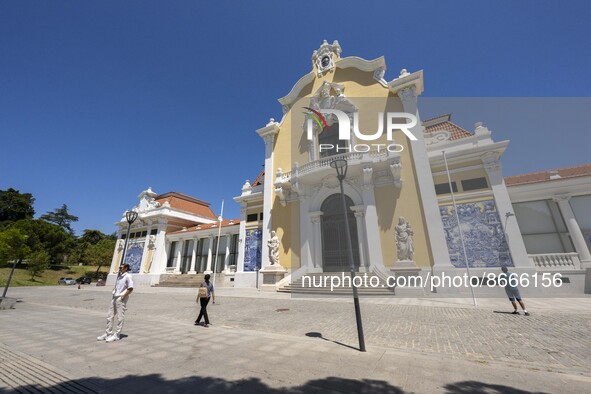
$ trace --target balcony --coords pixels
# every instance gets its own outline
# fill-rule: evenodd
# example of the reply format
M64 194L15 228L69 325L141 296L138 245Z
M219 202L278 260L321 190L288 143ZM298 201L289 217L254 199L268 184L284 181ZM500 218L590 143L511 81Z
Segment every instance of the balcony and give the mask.
M394 184L400 186L402 181L401 176L402 166L399 153L390 152L384 148L380 150L371 150L367 152L351 152L325 157L300 166L297 162L293 164L291 171L283 172L279 167L275 175L274 188L281 201L282 205L297 198L303 187L310 185L318 185L328 182L336 182L335 170L329 166L333 160L340 159L347 160L348 164L347 178L351 179L361 177L362 186Z

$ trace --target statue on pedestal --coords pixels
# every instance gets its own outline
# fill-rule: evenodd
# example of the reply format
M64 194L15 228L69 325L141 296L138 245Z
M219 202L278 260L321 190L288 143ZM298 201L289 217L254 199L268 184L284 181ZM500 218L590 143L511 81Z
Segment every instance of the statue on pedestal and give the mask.
M410 224L404 217L400 217L398 223L395 228L395 238L397 246L398 261L412 261L414 253L413 241L413 237L414 233Z
M276 265L274 264L280 265L279 262L279 249L280 241L275 231L271 231L271 237L268 241L267 245L269 249L269 260L271 265Z

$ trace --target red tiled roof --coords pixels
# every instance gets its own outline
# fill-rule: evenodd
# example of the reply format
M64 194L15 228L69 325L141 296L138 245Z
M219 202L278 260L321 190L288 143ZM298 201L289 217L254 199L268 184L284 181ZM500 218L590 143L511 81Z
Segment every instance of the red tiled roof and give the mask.
M219 222L215 222L217 223L207 224L201 224L194 226L189 227L185 230L180 230L170 233L173 234L185 232L190 232L210 229L219 227ZM240 220L238 219L230 219L226 220L222 220L222 224L221 226L222 228L230 226L236 226L240 224Z
M200 216L215 219L217 218L211 209L210 204L179 192L169 192L167 193L156 196L155 201L161 204L161 207L164 202L168 201L171 207L177 209L187 212L193 213Z
M252 182L251 186L258 186L262 184L262 181L264 177L265 171L263 170L257 177L253 183Z
M444 115L433 118L423 121L423 124L425 128L425 132L429 133L441 131L446 131L450 133L450 140L456 140L472 136L473 134L469 132L461 127L451 122L451 114Z
M525 184L543 182L568 178L572 178L587 175L591 175L591 164L586 164L577 166L562 168L560 169L543 171L504 177L505 183L508 186Z

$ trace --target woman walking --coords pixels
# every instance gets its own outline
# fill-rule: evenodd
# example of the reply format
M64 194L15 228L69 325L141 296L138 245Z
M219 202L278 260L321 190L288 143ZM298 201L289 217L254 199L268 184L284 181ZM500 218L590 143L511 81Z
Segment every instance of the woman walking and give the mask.
M203 316L204 318L204 327L208 327L210 323L208 317L206 308L211 297L213 304L215 304L215 300L214 287L212 283L210 283L210 275L206 274L204 278L206 283L201 283L198 293L198 300L201 306L200 312L195 322L195 325L199 325Z

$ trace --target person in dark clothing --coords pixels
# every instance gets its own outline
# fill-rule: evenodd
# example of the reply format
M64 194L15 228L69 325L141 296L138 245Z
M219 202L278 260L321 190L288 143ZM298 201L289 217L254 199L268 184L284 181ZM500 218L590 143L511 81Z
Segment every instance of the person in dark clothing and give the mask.
M211 298L214 305L215 303L215 298L214 287L210 280L210 275L206 274L204 278L206 283L201 283L199 290L198 297L201 307L200 312L195 322L195 325L199 325L202 318L204 318L204 327L208 327L210 323L209 320L206 308Z

